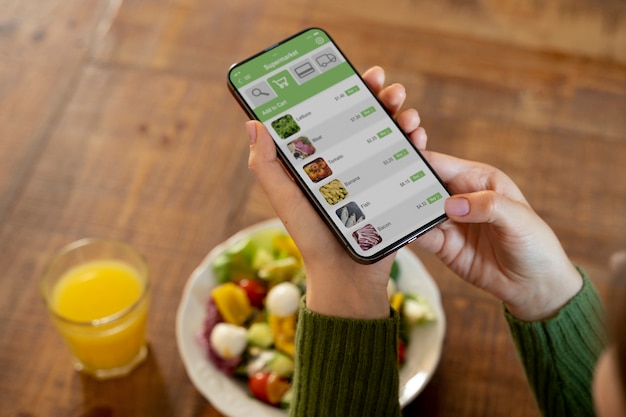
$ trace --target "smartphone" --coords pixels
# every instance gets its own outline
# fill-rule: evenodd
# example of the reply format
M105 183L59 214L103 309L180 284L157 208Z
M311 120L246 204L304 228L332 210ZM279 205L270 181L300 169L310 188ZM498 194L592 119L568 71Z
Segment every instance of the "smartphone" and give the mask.
M396 123L329 35L320 28L308 28L230 67L228 74L228 84L234 96L249 116L262 122L272 135L280 160L353 259L361 263L373 263L412 241L446 219L443 204L449 193L444 184Z

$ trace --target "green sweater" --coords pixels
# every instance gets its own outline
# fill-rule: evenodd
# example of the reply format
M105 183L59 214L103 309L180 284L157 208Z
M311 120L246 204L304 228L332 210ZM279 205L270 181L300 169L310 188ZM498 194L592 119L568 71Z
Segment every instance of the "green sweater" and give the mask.
M351 417L378 416L401 416L398 394L397 346L399 317L393 309L389 319L373 320L342 319L320 315L308 310L302 302L296 338L296 372L294 378L294 394L289 416ZM584 283L582 290L554 317L548 320L533 322L525 322L518 320L505 311L510 330L529 381L543 415L553 417L594 416L591 382L596 361L604 346L603 308L595 288L583 273Z

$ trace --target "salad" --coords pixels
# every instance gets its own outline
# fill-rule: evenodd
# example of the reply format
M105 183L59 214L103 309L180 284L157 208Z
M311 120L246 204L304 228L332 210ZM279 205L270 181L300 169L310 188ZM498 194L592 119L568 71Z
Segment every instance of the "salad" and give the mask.
M294 371L295 335L300 300L305 291L305 277L302 258L294 242L282 228L261 230L226 248L215 260L212 267L219 284L211 292L206 304L206 313L203 325L198 335L198 341L215 367L228 376L245 380L251 395L267 404L288 409L291 399L291 382ZM395 284L400 273L399 265L394 261L388 291L391 306L399 312L401 320L398 359L400 367L404 362L404 354L412 326L436 320L434 312L424 298L418 295L399 291Z

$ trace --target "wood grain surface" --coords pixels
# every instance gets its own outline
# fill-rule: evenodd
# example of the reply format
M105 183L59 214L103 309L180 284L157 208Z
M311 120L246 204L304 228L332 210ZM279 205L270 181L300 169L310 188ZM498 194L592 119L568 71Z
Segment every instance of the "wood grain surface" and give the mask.
M0 417L222 416L193 386L184 370L175 341L175 315L186 280L208 251L240 229L275 215L247 166L248 146L243 124L246 118L225 87L228 66L307 26L319 26L329 31L359 70L381 64L390 82L404 83L408 91L407 106L419 109L431 149L496 165L516 180L537 212L553 227L572 259L588 271L605 300L616 290L607 265L610 254L626 246L626 3L619 1L554 0L550 2L502 0L402 0L386 3L368 0L219 1L215 0L45 0L34 1L0 0L0 397ZM138 247L148 259L153 278L153 303L149 323L149 360L127 378L100 383L72 371L69 354L47 315L38 291L38 282L47 262L62 245L86 236L120 238ZM440 365L426 389L404 411L405 416L503 416L526 417L539 415L510 339L499 301L460 281L434 257L414 247L441 289L448 327Z

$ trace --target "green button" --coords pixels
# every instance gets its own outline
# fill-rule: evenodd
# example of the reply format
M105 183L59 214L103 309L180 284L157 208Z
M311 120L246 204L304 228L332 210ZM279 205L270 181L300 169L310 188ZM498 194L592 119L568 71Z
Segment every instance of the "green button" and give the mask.
M359 91L361 91L360 90L359 86L356 86L356 85L346 90L345 93L348 97L349 96Z
M378 138L382 138L392 133L392 129L388 127L389 128L384 129L377 133Z
M397 160L398 160L408 155L410 153L405 149L402 150L394 154L394 158Z
M441 199L442 199L442 195L439 192L427 198L427 200L429 204L433 204L435 202Z
M362 111L361 114L364 117L366 117L372 114L376 111L374 107L372 106Z
M411 181L414 182L425 176L425 175L424 171L420 171L414 174L410 177Z

